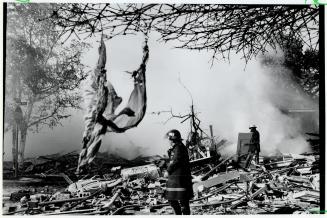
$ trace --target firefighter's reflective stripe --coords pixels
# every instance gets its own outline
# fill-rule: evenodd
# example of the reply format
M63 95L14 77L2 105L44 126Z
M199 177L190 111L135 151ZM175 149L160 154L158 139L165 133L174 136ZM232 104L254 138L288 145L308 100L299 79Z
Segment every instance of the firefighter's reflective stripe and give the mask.
M186 191L186 188L166 188L167 191Z

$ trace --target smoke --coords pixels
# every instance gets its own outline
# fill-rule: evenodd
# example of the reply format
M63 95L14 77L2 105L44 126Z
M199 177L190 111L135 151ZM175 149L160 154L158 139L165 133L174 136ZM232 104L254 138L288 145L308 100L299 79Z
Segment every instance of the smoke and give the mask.
M244 71L233 71L230 75L223 74L220 79L216 81L216 87L224 91L215 93L215 100L207 104L209 116L214 118L212 121L217 134L231 141L232 145L223 150L222 154L232 154L236 152L237 146L237 137L239 132L249 132L248 126L255 124L258 128L261 135L261 150L263 154L267 154L271 153L277 149L282 152L289 153L300 153L310 151L310 147L304 136L300 118L293 117L281 111L291 109L317 109L318 107L311 99L302 92L300 87L293 81L289 70L277 64L273 67L266 67L262 65L257 60L248 64Z
M134 142L130 138L127 133L122 133L124 134L117 134L106 137L103 141L103 145L108 153L113 154L126 159L131 160L139 156L146 156L146 148L139 145ZM110 134L112 133L107 133Z
M170 49L175 45L169 44L157 43L158 35L152 34L149 38L150 57L147 67L147 113L139 125L123 134L107 133L104 137L100 150L116 154L126 158L132 159L140 155L166 154L169 144L164 135L171 129L181 130L182 136L185 140L190 130L189 121L181 123L182 119L172 119L163 124L170 117L170 113L163 113L159 115L154 115L150 113L172 109L174 113L184 115L190 112L191 100L189 95L178 81L179 77L192 94L195 110L201 122L199 126L209 134L209 125L213 125L213 134L221 139L226 139L231 143L223 152L235 155L238 135L241 132L249 132L248 126L255 124L261 135L261 145L262 153L268 154L276 149L285 152L299 153L309 150L309 146L305 140L301 123L301 119L292 117L282 112L281 109L297 109L312 108L317 109L318 105L313 102L300 91L292 80L289 70L277 65L271 68L264 67L260 64L260 60L252 60L246 65L239 55L231 54L230 63L218 60L211 68L209 61L211 57L210 53L205 51L201 52L179 49ZM139 65L142 55L142 49L143 35L115 38L106 42L108 59L107 68L108 79L113 84L119 96L123 98L122 106L126 105L133 85L130 75L123 72L136 69ZM64 121L62 126L56 127L52 130L45 129L37 134L29 134L26 147L27 156L55 153L64 149L68 152L81 149L81 141L85 124L82 111L72 111L72 118ZM84 64L95 68L98 56L98 42L93 38L93 48L84 55ZM5 134L5 158L9 159L11 152L11 134ZM93 100L84 95L87 105ZM282 53L275 53L274 55L283 58ZM84 92L83 88L83 84L80 92ZM85 83L91 81L86 79Z
M301 120L292 117L282 112L281 110L299 108L312 108L313 102L296 88L296 84L290 76L290 72L278 64L271 69L260 64L260 59L250 61L247 65L239 59L239 55L231 55L230 63L218 61L210 68L210 55L206 52L197 52L180 49L169 49L169 44L164 45L156 42L154 37L150 37L149 45L150 51L150 57L147 69L147 94L148 102L146 115L138 127L129 130L123 134L106 133L100 150L110 152L129 159L142 155L165 154L168 148L168 142L163 136L171 129L181 130L182 136L185 140L190 130L189 120L181 124L181 119L174 118L165 123L172 115L168 113L162 113L158 116L150 113L172 109L174 113L184 115L190 113L191 100L189 95L185 89L178 81L179 76L183 83L191 92L198 117L201 121L200 127L209 134L209 125L213 125L214 135L222 139L227 139L231 144L224 149L223 153L236 154L237 140L239 132L249 132L248 126L255 124L261 135L261 149L263 154L268 154L278 149L282 152L300 153L309 150L309 146L302 134ZM123 99L122 106L127 101L130 90L126 88L131 79L122 71L136 68L141 56L141 47L142 37L136 38L130 37L122 43L109 42L108 46L110 65L109 78L115 87L118 93ZM283 58L282 53L275 53L279 58ZM124 54L123 60L118 54Z

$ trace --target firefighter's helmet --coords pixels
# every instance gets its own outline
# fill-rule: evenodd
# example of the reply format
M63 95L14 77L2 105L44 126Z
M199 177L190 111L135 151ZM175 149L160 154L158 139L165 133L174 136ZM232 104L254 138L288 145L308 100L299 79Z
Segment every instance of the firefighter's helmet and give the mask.
M166 134L166 135L169 140L174 141L178 140L182 140L181 135L179 131L175 129L171 130Z

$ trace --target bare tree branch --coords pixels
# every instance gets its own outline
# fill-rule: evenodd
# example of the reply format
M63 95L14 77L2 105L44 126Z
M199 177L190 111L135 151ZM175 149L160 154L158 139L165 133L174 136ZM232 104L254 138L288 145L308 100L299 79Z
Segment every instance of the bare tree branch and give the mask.
M58 6L57 10L54 10L52 17L57 25L61 27L63 32L70 35L73 33L92 35L98 32L107 31L110 38L120 35L133 34L139 32L158 31L161 35L161 40L166 42L171 41L175 41L180 43L175 47L196 50L207 50L212 52L213 59L218 57L229 58L231 50L241 53L246 61L267 50L269 46L274 48L281 34L292 34L300 36L303 41L309 47L313 49L317 49L318 39L318 15L319 11L317 7L306 5L301 6L287 5L280 6L238 5L202 4L178 4L174 5L170 4L63 4Z

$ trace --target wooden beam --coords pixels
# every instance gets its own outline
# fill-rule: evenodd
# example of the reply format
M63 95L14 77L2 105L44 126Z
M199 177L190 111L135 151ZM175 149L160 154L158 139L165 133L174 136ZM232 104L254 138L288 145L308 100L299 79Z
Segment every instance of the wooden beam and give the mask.
M194 184L193 186L193 190L197 190L199 186L203 185L205 188L209 188L214 186L228 182L232 180L234 180L239 179L240 175L241 174L237 171L232 171L230 172L219 174L215 177L207 180L205 181L199 182Z

